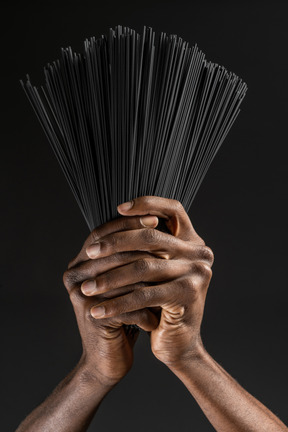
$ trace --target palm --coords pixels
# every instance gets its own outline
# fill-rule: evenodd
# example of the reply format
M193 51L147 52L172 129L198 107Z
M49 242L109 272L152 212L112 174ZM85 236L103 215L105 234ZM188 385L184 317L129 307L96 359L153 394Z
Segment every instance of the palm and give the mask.
M96 355L97 369L101 363L101 374L110 380L116 382L123 378L131 368L133 363L133 350L139 331L129 326L124 326L116 327L108 324L100 327L98 331L96 344L99 348ZM99 354L105 361L98 363L98 358Z

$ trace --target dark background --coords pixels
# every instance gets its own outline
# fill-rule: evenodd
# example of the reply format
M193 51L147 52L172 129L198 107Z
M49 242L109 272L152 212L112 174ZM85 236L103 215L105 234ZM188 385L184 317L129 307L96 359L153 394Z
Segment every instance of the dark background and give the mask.
M241 113L207 175L191 208L190 215L195 228L215 253L214 275L209 290L202 332L205 346L218 362L247 389L287 423L288 419L287 280L287 95L287 2L273 1L236 2L230 1L106 1L58 2L56 7L47 2L2 3L2 19L6 29L3 36L1 101L2 105L1 170L1 371L3 375L1 390L1 432L13 431L24 417L49 394L56 385L76 364L81 353L80 342L72 308L62 282L62 275L69 260L76 255L88 234L88 230L49 145L17 81L28 72L36 83L41 83L44 64L58 57L61 46L71 45L80 51L84 38L94 35L99 36L119 23L141 31L144 24L159 30L178 34L193 44L197 42L208 58L235 72L247 82L249 88ZM148 338L141 334L132 371L106 398L89 430L158 431L190 430L204 432L213 430L197 405L185 388L149 351Z

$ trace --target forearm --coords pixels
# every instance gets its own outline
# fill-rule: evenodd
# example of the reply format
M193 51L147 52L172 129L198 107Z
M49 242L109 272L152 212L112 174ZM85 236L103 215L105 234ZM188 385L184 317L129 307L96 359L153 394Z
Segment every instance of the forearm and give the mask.
M272 413L266 407L247 392L218 364L217 364L205 350L201 349L198 355L191 361L185 362L185 366L170 368L181 380L195 399L210 422L218 432L287 432L288 428Z
M74 370L60 383L49 397L39 406L21 423L16 432L82 432L86 431L96 411L102 400L111 388L101 384L101 383L95 376L91 376L80 362Z

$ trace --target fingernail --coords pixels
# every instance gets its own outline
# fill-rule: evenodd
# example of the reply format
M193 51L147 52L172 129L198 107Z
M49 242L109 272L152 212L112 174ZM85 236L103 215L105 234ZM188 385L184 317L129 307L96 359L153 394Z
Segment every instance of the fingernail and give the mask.
M158 218L155 216L145 216L141 218L140 219L140 223L145 227L156 227L156 226L158 223Z
M93 307L91 310L91 315L95 318L100 318L104 316L105 314L105 308L102 306L98 306L100 307Z
M81 289L84 294L89 296L90 295L94 294L96 291L96 281L94 280L86 280L88 281L84 281L81 286Z
M123 203L119 205L118 205L117 209L121 211L125 212L131 209L134 203L132 199L131 201Z
M93 259L96 258L100 251L100 245L99 243L95 243L95 244L89 246L86 250L86 252L89 258Z

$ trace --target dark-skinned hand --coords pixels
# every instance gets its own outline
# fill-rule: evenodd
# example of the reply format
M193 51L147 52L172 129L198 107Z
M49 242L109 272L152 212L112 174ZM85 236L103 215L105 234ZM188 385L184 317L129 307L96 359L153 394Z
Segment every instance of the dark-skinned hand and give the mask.
M178 201L149 196L136 198L117 207L122 217L96 228L89 236L77 257L71 261L64 275L64 281L73 304L83 344L83 355L74 370L60 383L52 394L23 421L16 431L25 432L59 430L81 432L86 430L103 398L111 389L130 369L133 359L133 348L138 332L130 324L135 324L150 334L152 352L180 379L197 402L216 431L267 431L284 432L288 429L275 415L237 383L209 354L204 348L201 340L200 331L207 291L212 273L213 253L196 233L187 214ZM168 233L155 229L159 221L158 217L165 221Z
M74 285L78 296L84 302L84 294L90 302L86 304L86 320L101 329L105 329L106 339L112 327L112 334L123 335L119 338L122 351L115 343L115 351L105 352L107 363L113 365L113 355L116 359L114 367L120 368L119 355L126 359L126 367L122 368L123 375L132 365L131 343L127 345L127 337L121 324L135 324L151 333L151 348L156 357L169 366L176 367L182 365L186 358L191 358L201 346L200 330L206 295L212 273L213 253L196 233L186 212L178 201L155 197L139 197L128 203L118 206L119 213L127 217L109 223L95 229L84 245L78 257L70 263L70 269L66 274L66 287L68 280L70 285L69 292ZM147 215L163 218L170 234L149 228L143 228L139 220ZM98 343L94 343L95 348L99 347L98 335L92 332ZM157 218L151 218L152 226L156 226ZM104 368L107 373L111 366ZM81 284L82 295L78 291ZM76 283L71 286L71 279Z
M113 386L128 372L132 365L133 359L133 348L140 330L128 325L135 324L140 328L149 332L157 327L158 321L154 314L146 308L136 311L120 314L116 317L112 317L99 320L95 320L90 313L92 306L115 295L126 293L129 287L122 288L99 295L97 298L85 296L81 290L81 283L88 278L93 278L99 274L107 274L117 267L133 263L133 261L144 259L150 256L147 252L133 252L117 253L94 260L89 259L86 253L86 248L95 243L98 239L108 237L117 232L129 232L129 230L152 230L158 223L158 217L121 217L105 224L93 230L85 242L79 254L69 264L63 276L64 284L69 294L75 313L82 341L83 351L81 362L82 367L86 370L88 379L95 379L105 386ZM131 290L144 285L140 283L132 285Z

